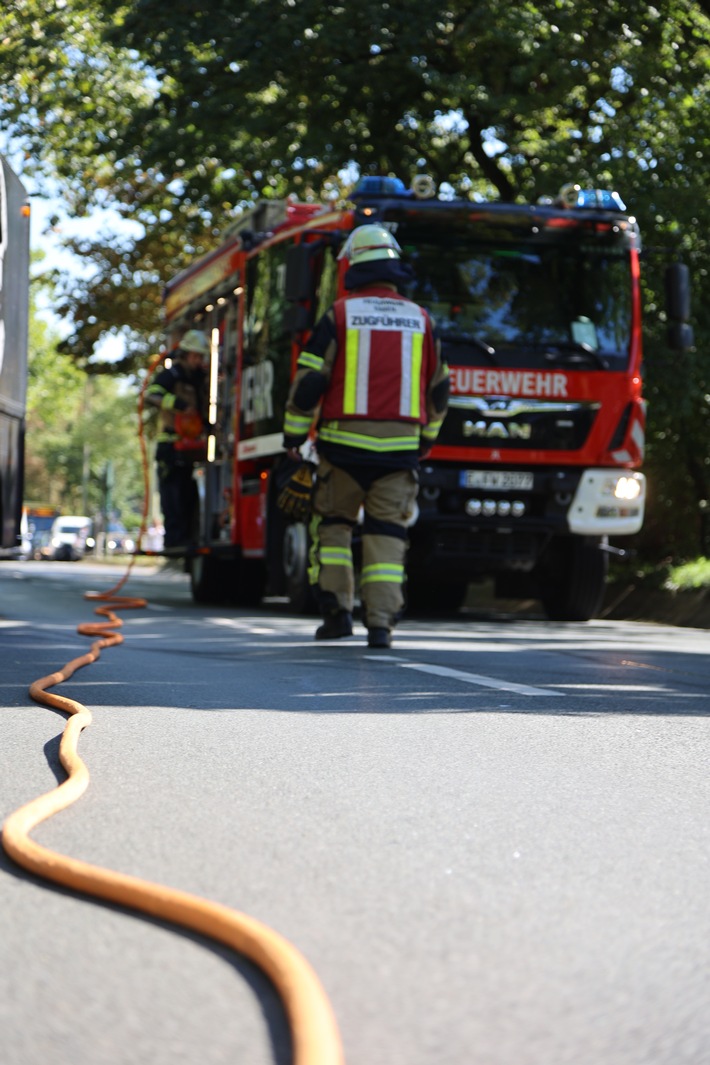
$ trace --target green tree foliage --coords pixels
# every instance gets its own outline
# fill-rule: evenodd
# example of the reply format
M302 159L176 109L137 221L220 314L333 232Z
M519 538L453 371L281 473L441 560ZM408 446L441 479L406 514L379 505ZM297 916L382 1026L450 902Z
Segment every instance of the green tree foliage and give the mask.
M71 424L81 401L83 375L70 358L58 355L56 349L59 338L35 312L33 298L31 302L29 337L29 366L26 425L25 498L33 501L50 503L57 506L61 504L67 489L66 461ZM77 485L82 484L80 471Z
M129 374L145 364L159 348L161 341L161 294L165 279L208 248L203 221L186 210L180 215L170 212L171 224L167 225L156 221L143 226L141 233L133 240L105 230L96 238L71 238L64 245L83 264L80 276L55 275L56 295L55 313L74 323L74 332L60 344L60 350L69 354L90 373ZM107 327L124 338L126 355L120 360L111 363L92 361L93 353L106 335ZM194 244L189 238L191 229L196 232L197 239ZM217 233L208 230L212 242L216 241Z
M132 389L126 389L119 378L88 375L78 367L70 356L57 351L59 336L36 313L36 285L33 285L29 337L29 369L26 424L25 499L60 507L64 513L87 513L91 516L103 512L106 504L105 472L110 463L113 473L112 506L128 524L137 524L143 505L143 480L137 436L137 419L135 395Z
M463 190L472 188L507 199L534 197L557 186L561 177L618 179L617 159L631 159L637 172L694 167L694 151L686 136L704 116L702 89L706 89L708 20L697 3L579 3L574 0L546 0L516 4L454 0L437 9L427 0L396 4L367 0L350 6L327 0L213 0L199 10L167 8L156 0L102 0L102 7L115 21L109 40L136 49L156 77L157 91L148 106L137 110L124 142L123 154L140 149L145 162L177 171L211 159L236 168L236 196L265 177L290 189L316 187L351 159L365 172L411 173L420 167Z
M97 6L86 0L9 0L0 11L0 38L3 60L0 70L0 124L24 150L26 170L50 196L58 193L70 217L99 216L102 208L109 208L130 225L131 234L102 229L91 239L66 238L65 245L81 264L80 274L55 277L58 313L75 327L60 347L89 372L122 373L144 365L159 339L161 290L165 277L210 247L220 228L212 222L219 214L219 177L212 173L211 196L194 203L175 192L172 173L147 168L140 150L124 152L122 137L138 108L149 106L156 83L135 52L105 40L107 27ZM96 347L108 333L123 335L127 346L126 359L121 364L102 365L94 356Z

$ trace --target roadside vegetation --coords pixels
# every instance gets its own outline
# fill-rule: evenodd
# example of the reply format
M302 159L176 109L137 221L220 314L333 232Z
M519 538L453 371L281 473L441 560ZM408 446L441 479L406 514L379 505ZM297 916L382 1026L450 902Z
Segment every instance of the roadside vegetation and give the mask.
M691 562L678 566L671 567L664 585L668 589L674 591L681 591L710 588L710 559L702 557Z
M25 453L25 502L60 508L63 513L114 516L131 529L138 528L143 505L143 477L137 431L138 426L135 390L122 378L107 374L90 375L77 366L71 356L59 350L60 338L35 311L38 281L31 286L29 364Z

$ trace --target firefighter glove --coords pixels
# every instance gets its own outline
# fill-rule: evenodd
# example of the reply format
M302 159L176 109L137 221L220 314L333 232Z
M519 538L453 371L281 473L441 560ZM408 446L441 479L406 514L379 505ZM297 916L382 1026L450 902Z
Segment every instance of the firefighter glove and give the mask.
M292 520L302 522L307 520L311 512L313 483L315 466L309 462L303 462L292 474L277 499L277 504L283 513Z

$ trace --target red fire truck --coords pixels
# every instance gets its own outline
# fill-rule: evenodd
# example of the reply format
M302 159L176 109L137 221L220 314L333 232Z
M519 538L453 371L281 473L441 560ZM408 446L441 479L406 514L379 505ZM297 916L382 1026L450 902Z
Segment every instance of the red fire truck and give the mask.
M286 397L298 354L315 321L341 292L345 263L336 257L351 228L374 220L393 231L414 274L406 294L430 310L451 374L451 404L435 449L421 467L418 512L410 530L406 596L411 606L457 608L470 583L494 576L498 595L539 597L550 619L585 621L597 613L604 591L610 538L638 532L644 517L644 417L638 227L616 193L567 185L558 196L530 205L441 198L432 182L419 177L408 190L398 178L363 178L343 211L298 201L260 202L228 231L222 244L168 283L163 297L169 351L187 328L202 328L211 337L208 458L195 467L199 507L187 559L195 600L255 603L263 593L287 598L295 610L307 606L308 528L285 520L275 503L283 473L282 424ZM675 304L683 304L685 277L680 271L674 279Z

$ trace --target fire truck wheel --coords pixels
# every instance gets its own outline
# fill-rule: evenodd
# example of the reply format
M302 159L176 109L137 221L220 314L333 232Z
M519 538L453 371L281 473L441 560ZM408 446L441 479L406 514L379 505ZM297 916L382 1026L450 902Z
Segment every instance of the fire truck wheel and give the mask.
M315 599L308 581L308 562L309 540L306 524L300 523L292 523L285 526L283 535L281 560L284 574L285 590L291 608L295 613L316 613Z
M308 527L300 522L290 522L279 508L277 502L288 467L287 463L283 461L276 466L275 473L270 477L266 507L266 550L267 594L282 596L288 600L288 607L296 613L318 613L315 598L308 580L308 564L309 542Z
M224 602L228 583L225 579L224 566L220 561L208 555L196 555L190 561L190 578L192 597L195 603L206 605L220 604Z
M289 522L276 503L280 490L283 485L281 476L271 477L267 505L266 560L268 595L281 596L288 598L289 609L299 614L318 614L314 595L308 582L308 562L309 540L307 526L301 523Z
M540 570L541 585L540 596L547 617L554 621L587 621L596 616L602 604L608 568L608 554L599 548L597 540L578 537L555 537L547 550Z

